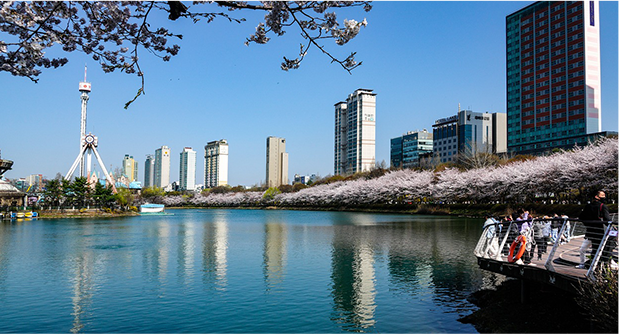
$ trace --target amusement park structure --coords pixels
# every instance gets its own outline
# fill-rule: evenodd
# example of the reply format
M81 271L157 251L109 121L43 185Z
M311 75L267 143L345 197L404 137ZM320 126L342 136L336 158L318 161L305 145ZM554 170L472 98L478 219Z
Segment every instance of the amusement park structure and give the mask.
M8 160L4 160L0 158L0 179L4 173L9 170L11 170L12 164L13 166L13 161Z
M102 170L109 185L111 185L114 193L116 193L115 186L113 180L107 171L97 149L98 145L98 137L97 137L91 133L86 134L87 106L91 89L91 84L86 79L87 69L85 66L84 81L79 83L79 90L81 93L81 116L80 139L80 150L78 155L73 164L67 173L64 179L70 179L79 164L79 171L80 177L84 177L85 173L90 179L91 171L91 156L93 152ZM86 163L84 163L85 157L86 159Z

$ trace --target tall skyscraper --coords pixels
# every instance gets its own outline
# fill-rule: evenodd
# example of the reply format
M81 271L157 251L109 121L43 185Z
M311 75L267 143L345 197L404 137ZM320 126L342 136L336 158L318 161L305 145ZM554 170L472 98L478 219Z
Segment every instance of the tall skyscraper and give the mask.
M146 158L144 169L144 188L153 187L155 183L154 182L154 181L155 160L154 156L149 154Z
M196 159L196 152L190 147L185 147L180 154L179 182L180 184L179 186L181 190L195 190Z
M130 182L136 181L138 178L138 162L133 159L133 157L128 155L125 155L123 159L122 166L122 173L129 181Z
M568 148L578 144L585 144L601 130L601 102L599 16L599 1L578 1L556 2L536 2L506 17L507 110L508 148L511 153L540 153L555 148Z
M167 146L163 146L155 151L155 159L154 182L154 186L161 188L164 188L170 184L170 150Z
M228 142L223 138L222 140L208 142L205 148L205 172L204 176L205 188L211 188L228 184Z
M267 138L266 167L266 183L268 187L276 187L284 184L288 184L288 154L286 151L286 142L284 138L273 137L271 136Z
M375 165L375 130L376 108L376 95L372 90L364 89L357 89L354 93L350 94L345 102L339 102L335 104L335 124L334 173L337 175L346 175L368 170L372 169Z

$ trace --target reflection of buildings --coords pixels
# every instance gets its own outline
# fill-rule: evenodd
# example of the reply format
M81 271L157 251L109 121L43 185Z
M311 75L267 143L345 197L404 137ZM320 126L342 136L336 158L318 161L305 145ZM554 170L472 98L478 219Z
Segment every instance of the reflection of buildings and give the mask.
M143 256L144 268L147 277L158 277L160 282L165 282L168 271L168 263L170 255L169 240L171 233L169 224L163 221L150 225L147 231L147 237L154 239L156 242L156 247L147 249Z
M287 236L287 231L285 223L272 223L267 222L265 225L265 234L263 260L263 271L266 284L268 289L272 288L283 281L286 258Z
M344 330L357 331L371 327L375 324L375 312L376 306L375 299L376 295L375 284L374 256L371 241L374 237L373 230L350 226L343 226L335 229L334 233L332 257L332 275L334 307L335 315L333 321L344 326ZM350 238L355 233L356 237Z
M177 254L178 276L183 278L188 284L193 276L194 268L195 249L196 245L194 238L195 236L195 224L190 220L185 220L179 225L178 238L178 249Z
M218 289L224 289L227 284L227 263L228 241L228 231L227 212L222 211L215 214L213 222L206 223L204 227L203 252L204 280L210 283L214 283Z

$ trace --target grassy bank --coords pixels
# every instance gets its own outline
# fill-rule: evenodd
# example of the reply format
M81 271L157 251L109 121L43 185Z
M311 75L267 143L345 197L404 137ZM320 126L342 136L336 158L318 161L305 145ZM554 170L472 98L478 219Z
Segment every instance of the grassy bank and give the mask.
M136 212L132 211L109 210L91 209L83 209L79 210L43 210L37 211L39 214L39 218L53 219L70 218L107 218L120 217L135 216L140 215Z

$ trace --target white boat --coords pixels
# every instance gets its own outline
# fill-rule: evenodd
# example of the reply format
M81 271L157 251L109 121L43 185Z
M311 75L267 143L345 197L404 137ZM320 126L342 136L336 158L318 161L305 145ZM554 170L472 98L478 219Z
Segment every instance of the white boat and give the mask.
M140 213L144 214L155 213L164 213L165 206L162 204L144 204L140 206Z

